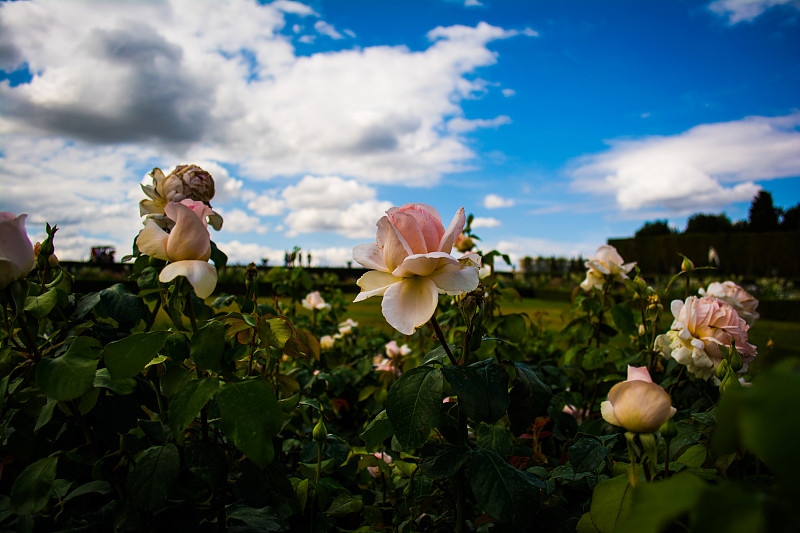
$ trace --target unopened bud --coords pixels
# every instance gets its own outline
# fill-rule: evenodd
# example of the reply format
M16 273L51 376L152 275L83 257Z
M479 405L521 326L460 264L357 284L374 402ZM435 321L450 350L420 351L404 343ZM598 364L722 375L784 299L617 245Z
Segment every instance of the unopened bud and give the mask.
M688 258L684 257L682 262L681 269L684 272L692 272L694 269L694 265L692 261Z
M327 429L321 416L317 423L313 429L312 436L314 441L320 442L324 442L327 438Z
M736 349L731 349L729 361L731 369L735 372L740 371L743 367L743 361L740 353Z
M723 382L728 373L730 368L730 365L727 360L722 360L715 370L715 376Z
M659 429L659 431L664 439L671 439L678 435L678 429L676 424L673 419L670 419L662 425Z

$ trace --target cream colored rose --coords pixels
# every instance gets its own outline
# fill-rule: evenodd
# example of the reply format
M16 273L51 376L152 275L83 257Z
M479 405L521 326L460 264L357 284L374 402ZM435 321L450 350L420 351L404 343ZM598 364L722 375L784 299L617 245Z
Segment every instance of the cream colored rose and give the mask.
M739 316L746 321L750 327L759 316L756 311L759 301L737 284L731 281L726 281L722 283L718 282L712 282L707 289L699 289L700 296L708 296L716 298L726 303L735 309Z
M629 431L637 433L653 433L676 413L676 409L671 406L671 399L668 393L661 387L653 382L646 367L634 367L628 366L628 379L613 386L609 392L608 400L601 403L601 413L604 419L610 424L623 427Z
M746 372L748 365L756 356L756 347L748 343L748 325L731 306L716 298L691 296L684 302L675 299L670 306L675 319L669 331L657 337L655 347L666 358L674 358L677 362L686 366L688 371L702 379L710 378L723 358L721 346L729 347L735 342L736 349L742 357L744 365L740 373Z
M480 261L478 254L468 254L459 260L450 255L456 237L461 233L466 221L463 208L459 209L446 230L439 214L433 207L424 204L407 204L400 207L392 207L377 223L377 242L355 246L352 257L363 266L372 270L363 275L357 282L362 290L356 298L356 302L374 296L383 296L382 313L389 324L403 334L412 334L416 328L426 323L435 312L439 294L457 295L474 290L478 284L478 272Z
M391 359L396 361L400 361L407 355L411 353L411 349L405 344L400 347L394 339L385 345L386 355Z
M165 208L165 213L175 224L169 234L159 227L155 221L148 219L145 227L138 235L136 243L140 251L147 255L171 262L160 272L159 281L166 283L179 276L184 276L189 280L198 297L205 298L211 294L216 286L217 276L216 269L208 263L211 251L209 234L206 225L206 216L210 208L199 202L185 200L180 203L169 203Z
M620 281L623 279L628 279L627 273L633 269L635 263L624 263L622 258L614 247L609 245L601 245L597 250L593 258L584 264L588 269L586 279L579 285L583 290L589 291L595 288L602 289L606 281Z
M319 310L328 309L331 307L330 304L326 303L318 291L313 291L306 296L301 302L303 307L310 310Z
M320 338L320 348L324 350L332 350L335 344L335 338L329 335L325 335Z
M25 226L27 214L16 216L9 212L0 212L0 289L4 289L13 282L25 278L33 269L35 265L34 247L28 238Z

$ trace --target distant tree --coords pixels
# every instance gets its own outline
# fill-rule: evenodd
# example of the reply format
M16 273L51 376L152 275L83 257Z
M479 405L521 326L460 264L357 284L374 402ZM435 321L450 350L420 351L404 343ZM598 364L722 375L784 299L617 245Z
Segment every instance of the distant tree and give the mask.
M688 219L685 233L724 233L732 231L733 225L730 219L724 214L712 215L699 213L693 215Z
M747 220L737 220L733 225L733 231L736 232L744 232L748 231L748 224Z
M786 231L800 231L800 202L796 205L786 210L783 215L780 227L781 230Z
M771 194L765 190L761 190L752 202L749 211L748 229L755 232L774 231L778 229L779 223L780 210L774 206Z
M668 225L667 220L658 220L654 221L648 221L639 229L635 233L634 238L645 238L664 235L670 235L675 233Z

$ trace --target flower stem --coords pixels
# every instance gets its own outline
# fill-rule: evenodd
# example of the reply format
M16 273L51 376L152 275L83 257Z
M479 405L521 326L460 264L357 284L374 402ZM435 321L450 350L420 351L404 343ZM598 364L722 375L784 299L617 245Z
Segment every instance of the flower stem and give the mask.
M434 330L436 335L444 349L452 365L457 365L459 364L452 353L446 341L443 333L435 317L436 316L431 316L430 322Z

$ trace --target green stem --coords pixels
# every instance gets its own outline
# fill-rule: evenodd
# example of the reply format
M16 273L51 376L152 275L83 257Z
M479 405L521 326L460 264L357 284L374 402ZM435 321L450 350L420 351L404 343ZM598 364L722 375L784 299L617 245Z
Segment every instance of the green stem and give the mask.
M436 335L444 349L452 365L457 365L459 364L452 353L446 341L443 333L435 317L436 316L431 316L430 322L434 330Z
M161 298L156 299L156 304L151 314L148 318L144 332L149 332L153 326L159 311L161 307Z
M41 355L38 348L34 338L30 332L25 321L24 312L20 312L18 318L18 322L22 333L24 338L24 342L28 349L33 354L35 362L41 359Z

